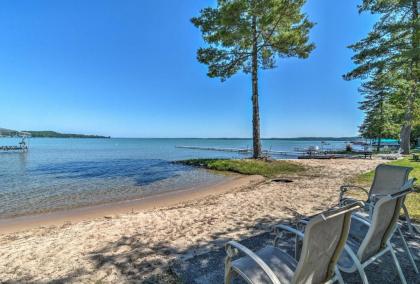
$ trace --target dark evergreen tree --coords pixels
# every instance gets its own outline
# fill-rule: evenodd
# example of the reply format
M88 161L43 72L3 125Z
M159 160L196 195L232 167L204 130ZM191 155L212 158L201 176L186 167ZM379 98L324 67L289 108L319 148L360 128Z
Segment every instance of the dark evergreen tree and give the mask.
M399 82L392 82L393 85L398 85L402 86L400 90L395 93L400 95L399 100L403 102L404 114L400 132L401 146L405 154L408 154L410 150L410 142L411 130L415 114L416 102L419 96L419 60L420 56L419 45L420 41L418 7L418 0L364 0L359 8L360 12L369 12L380 15L380 18L366 38L365 38L349 47L356 53L353 57L353 61L357 64L356 68L344 76L348 80L359 78L366 80L370 80L378 72L391 72L397 75Z
M373 79L369 81L365 81L359 89L359 92L364 95L364 99L360 104L360 109L365 112L365 118L359 130L363 137L371 139L377 139L377 151L379 152L381 145L381 140L384 138L394 138L398 137L398 124L395 122L396 112L391 100L393 97L394 88L390 86L389 81L390 79L388 74L377 73Z
M208 77L219 77L223 81L240 71L251 74L252 79L253 133L253 158L260 158L262 154L260 136L259 96L258 87L258 72L260 68L265 69L274 68L278 57L293 57L306 58L314 48L313 44L308 43L309 37L309 32L313 25L301 10L307 0L218 0L215 8L206 8L202 10L199 17L192 18L192 23L201 30L203 38L208 47L198 49L197 56L199 62L208 65Z

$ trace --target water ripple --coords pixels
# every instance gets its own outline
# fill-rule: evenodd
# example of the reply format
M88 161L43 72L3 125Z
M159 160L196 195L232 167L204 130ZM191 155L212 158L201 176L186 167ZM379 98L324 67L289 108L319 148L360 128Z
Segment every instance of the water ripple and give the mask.
M179 171L184 171L192 169L184 165L176 164L164 160L156 159L114 159L116 160L94 161L77 161L44 165L41 165L29 171L33 174L47 175L52 176L57 179L76 179L105 178L128 177L134 178L136 185L146 185L157 181L176 176Z

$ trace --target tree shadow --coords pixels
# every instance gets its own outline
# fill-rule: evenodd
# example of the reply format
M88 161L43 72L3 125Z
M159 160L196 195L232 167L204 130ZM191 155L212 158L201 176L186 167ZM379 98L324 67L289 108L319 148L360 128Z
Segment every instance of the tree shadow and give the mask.
M70 273L60 278L49 281L42 281L36 280L34 276L28 273L12 281L9 280L4 282L0 280L0 283L8 284L12 284L33 283L41 283L56 284L67 283L77 281L81 275L86 275L87 271L83 269L76 269Z
M151 245L142 240L142 234L127 235L120 237L117 241L110 243L98 250L92 251L89 255L90 260L94 263L96 270L105 269L114 269L119 274L124 276L126 282L155 283L177 283L177 279L171 272L170 268L174 260L187 259L192 258L222 248L226 242L233 239L229 235L233 232L243 231L246 232L235 237L235 239L241 239L260 234L267 231L274 224L280 223L279 220L270 216L265 216L255 221L252 225L242 225L242 224L216 232L210 235L210 240L189 245L181 249L170 242L162 241L156 244ZM290 223L292 219L286 219L282 223Z
M111 271L119 276L118 283L197 283L185 279L180 279L175 274L173 268L182 263L184 269L191 272L191 277L198 277L203 281L198 283L223 283L223 259L225 255L223 246L227 241L232 240L232 233L236 233L234 239L253 250L272 243L274 236L269 233L272 226L280 223L292 225L302 216L296 212L292 212L293 217L280 220L271 216L264 216L256 220L250 225L239 223L235 226L212 233L208 240L194 243L182 248L169 241L163 241L153 244L147 242L141 233L121 236L117 241L110 242L101 248L86 254L94 266L94 271L105 271L105 274ZM398 283L398 276L389 254L368 267L367 274L372 283L382 282L387 283ZM395 236L397 255L409 283L416 283L417 278L402 248L401 240ZM86 271L81 269L46 283L59 283L80 282L81 279L90 278L92 271ZM294 256L294 237L290 234L285 233L279 243L279 247ZM420 249L420 237L408 237L414 253L419 255ZM40 283L33 280L30 275L26 275L20 279L10 282L3 282L8 284L23 283ZM357 273L343 275L347 283L360 283L360 279ZM114 282L105 278L101 280L93 279L98 283ZM242 235L234 232L244 232Z

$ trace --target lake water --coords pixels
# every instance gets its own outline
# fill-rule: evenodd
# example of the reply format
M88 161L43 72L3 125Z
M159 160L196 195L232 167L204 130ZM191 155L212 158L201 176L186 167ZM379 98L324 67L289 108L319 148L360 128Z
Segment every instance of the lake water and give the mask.
M0 152L0 218L5 218L53 211L138 198L148 195L184 188L208 185L223 180L225 176L213 172L172 163L172 161L191 158L230 158L247 157L245 155L228 152L208 151L177 148L176 146L188 146L238 148L249 148L253 145L250 139L103 139L79 139L33 138L29 140L29 151L25 153L11 152ZM297 147L307 147L313 145L322 146L320 141L278 140L263 140L263 148L279 151L292 151ZM13 138L0 138L0 145L17 145L20 140ZM339 149L344 148L346 142L330 141L327 147Z

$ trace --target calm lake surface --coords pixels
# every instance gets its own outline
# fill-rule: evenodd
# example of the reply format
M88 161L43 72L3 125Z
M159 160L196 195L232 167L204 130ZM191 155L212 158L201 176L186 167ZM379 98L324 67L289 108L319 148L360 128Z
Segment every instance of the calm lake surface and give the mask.
M29 142L29 149L28 153L8 152L0 152L0 218L7 218L17 216L41 213L139 198L152 194L196 186L208 185L223 180L225 176L212 172L172 163L171 161L190 158L247 157L245 155L228 152L207 151L176 148L176 146L190 146L236 148L252 147L252 141L248 139L125 139L121 138L103 139L70 139L48 138L31 138ZM263 148L279 151L292 151L297 147L307 147L313 145L322 146L321 141L279 140L263 140ZM0 138L0 145L18 145L19 139L13 138ZM338 141L328 141L329 145L324 147L340 149L344 148L346 142Z

